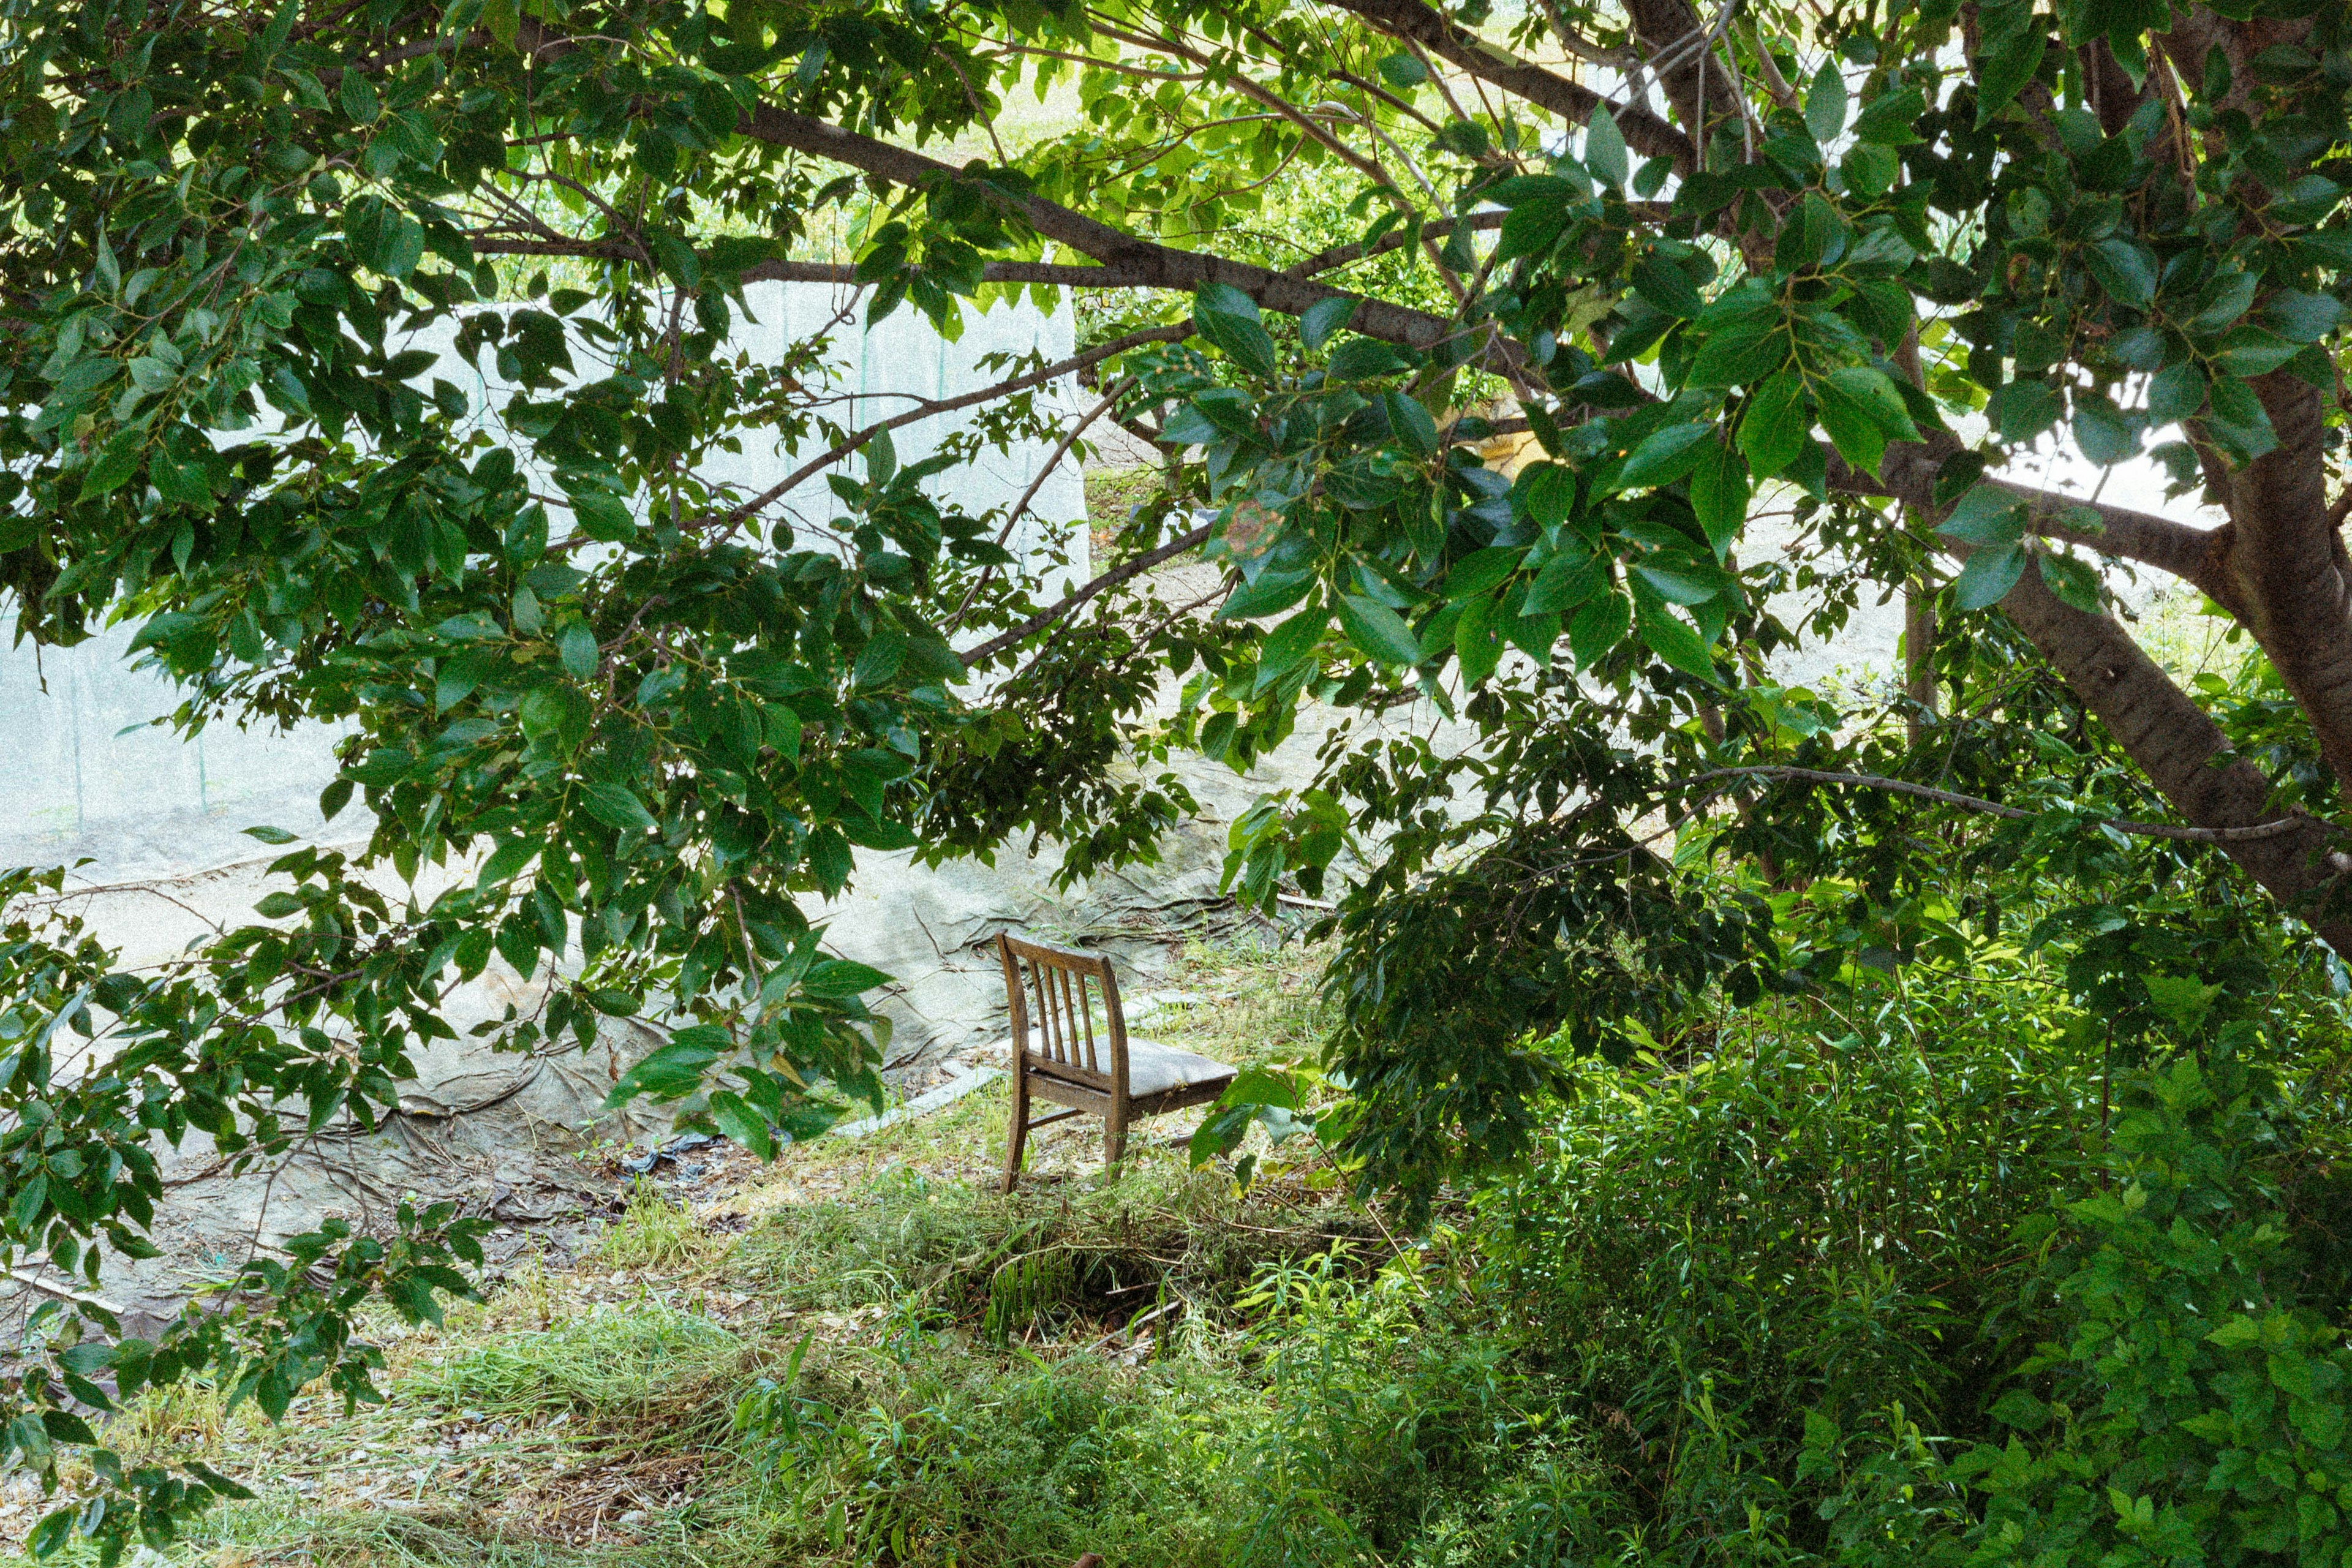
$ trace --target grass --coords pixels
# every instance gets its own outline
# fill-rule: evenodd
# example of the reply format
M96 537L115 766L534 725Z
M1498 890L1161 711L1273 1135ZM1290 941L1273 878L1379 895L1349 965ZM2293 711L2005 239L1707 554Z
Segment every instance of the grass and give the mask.
M622 1215L600 1238L596 1255L602 1261L619 1268L661 1271L686 1271L724 1251L724 1241L703 1231L688 1205L673 1200L651 1181L641 1180L634 1184Z
M350 1412L313 1394L275 1428L202 1387L152 1392L115 1420L113 1437L139 1455L197 1451L257 1485L257 1500L218 1510L169 1555L180 1563L488 1568L653 1563L1066 1563L1089 1549L1116 1564L1214 1562L1257 1495L1244 1455L1263 1403L1267 1274L1330 1268L1363 1279L1385 1255L1375 1226L1293 1171L1239 1196L1223 1173L1192 1170L1155 1123L1114 1177L1101 1172L1098 1131L1081 1122L1033 1139L1032 1179L1012 1197L996 1191L1007 1104L1001 1083L936 1113L867 1135L793 1148L749 1186L699 1210L647 1179L580 1260L524 1256L485 1302L457 1305L441 1327L371 1326L390 1361L386 1404ZM1247 933L1187 947L1152 990L1192 996L1146 1017L1137 1032L1243 1064L1297 1059L1317 1040L1319 953Z

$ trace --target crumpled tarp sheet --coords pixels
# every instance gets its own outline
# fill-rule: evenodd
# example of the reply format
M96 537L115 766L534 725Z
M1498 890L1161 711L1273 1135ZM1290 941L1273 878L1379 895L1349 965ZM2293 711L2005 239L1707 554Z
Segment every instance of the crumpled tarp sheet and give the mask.
M544 1047L530 1054L498 1054L467 1034L472 1024L535 1008L540 993L496 959L480 977L451 993L448 1017L460 1037L421 1052L397 1112L371 1131L341 1115L273 1166L236 1172L201 1131L173 1148L157 1140L168 1189L152 1234L162 1256L142 1261L111 1260L98 1296L123 1314L130 1332L152 1332L201 1284L232 1274L247 1257L337 1218L381 1234L404 1197L425 1204L449 1198L503 1223L492 1244L493 1259L523 1247L534 1230L566 1247L584 1243L590 1222L612 1212L625 1176L601 1151L667 1136L671 1115L658 1107L606 1111L602 1103L621 1072L666 1037L648 1022L606 1020L593 1047ZM1170 835L1162 864L1102 877L1063 896L1051 887L1055 858L1004 855L993 868L969 861L925 870L902 855L866 857L851 894L810 914L827 924L827 946L894 976L877 1006L894 1022L885 1076L919 1087L950 1057L1002 1034L1006 1004L993 938L1008 929L1108 951L1141 980L1158 973L1186 939L1227 928L1242 917L1217 890L1224 826L1203 818ZM268 887L265 857L193 874L83 888L68 900L132 964L165 960L213 927L243 921Z

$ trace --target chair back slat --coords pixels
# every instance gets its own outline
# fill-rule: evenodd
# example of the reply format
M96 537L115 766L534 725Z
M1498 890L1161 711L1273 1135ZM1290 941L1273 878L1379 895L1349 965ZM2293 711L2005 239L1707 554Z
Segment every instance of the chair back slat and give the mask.
M1103 1086L1123 1095L1127 1078L1127 1044L1115 973L1108 957L1038 944L1000 933L998 943L1005 974L1013 1039L1032 1063L1064 1076L1099 1080ZM1103 1018L1098 1031L1095 1015L1098 1005Z

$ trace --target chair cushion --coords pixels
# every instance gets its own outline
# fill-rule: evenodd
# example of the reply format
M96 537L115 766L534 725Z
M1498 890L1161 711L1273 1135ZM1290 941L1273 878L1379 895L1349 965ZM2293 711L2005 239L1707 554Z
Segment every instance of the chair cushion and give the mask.
M1189 1051L1145 1039L1130 1037L1128 1044L1130 1096L1142 1098L1182 1087L1221 1083L1237 1077L1237 1068ZM1107 1071L1109 1055L1107 1040L1097 1044ZM1039 1070L1053 1072L1055 1064L1034 1060L1032 1065ZM1037 1032L1031 1030L1033 1047Z
M1129 1095L1143 1097L1179 1088L1229 1081L1238 1075L1236 1068L1197 1054L1149 1040L1129 1039Z

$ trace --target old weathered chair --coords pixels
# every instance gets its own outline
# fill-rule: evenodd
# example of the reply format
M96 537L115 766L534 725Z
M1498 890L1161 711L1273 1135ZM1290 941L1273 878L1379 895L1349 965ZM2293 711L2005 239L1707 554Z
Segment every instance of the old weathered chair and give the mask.
M1106 957L1046 946L1000 934L999 944L1008 992L1014 1059L1013 1104L1003 1190L1011 1193L1018 1183L1029 1130L1089 1112L1105 1118L1105 1158L1114 1166L1121 1158L1128 1126L1137 1119L1213 1100L1235 1078L1236 1068L1155 1042L1129 1039L1113 967ZM1028 1113L1033 1096L1069 1108L1033 1121Z

